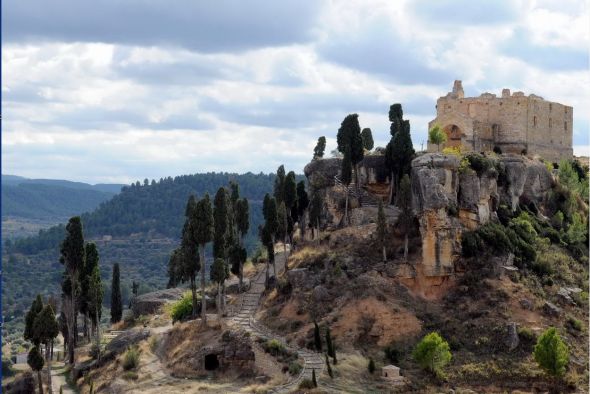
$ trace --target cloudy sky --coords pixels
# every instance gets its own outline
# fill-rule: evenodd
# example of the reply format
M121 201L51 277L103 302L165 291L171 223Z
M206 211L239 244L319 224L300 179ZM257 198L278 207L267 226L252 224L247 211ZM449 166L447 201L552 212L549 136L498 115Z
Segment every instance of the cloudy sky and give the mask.
M412 126L412 137L417 150L427 138L427 122L434 117L436 98L447 93L454 79L462 79L467 96L487 91L499 94L503 86L574 106L574 153L589 155L589 16L586 1L514 0L410 0L307 1L227 0L205 1L105 0L8 0L2 2L2 173L34 177L58 178L92 182L121 182L208 171L273 172L281 162L300 173L310 158L318 136L327 136L328 151L334 148L336 131L346 113L359 113L361 126L372 128L377 145L385 145L389 136L388 105L400 101Z

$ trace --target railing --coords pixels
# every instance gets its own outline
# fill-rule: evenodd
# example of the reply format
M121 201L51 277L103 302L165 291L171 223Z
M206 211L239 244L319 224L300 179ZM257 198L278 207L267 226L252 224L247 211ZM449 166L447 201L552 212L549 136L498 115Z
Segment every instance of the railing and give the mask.
M363 187L357 188L355 184L350 184L347 186L345 186L337 175L335 175L334 178L335 187L336 186L344 190L348 195L358 199L361 206L366 207L378 207L379 199L369 193ZM353 179L354 177L354 169L353 171Z

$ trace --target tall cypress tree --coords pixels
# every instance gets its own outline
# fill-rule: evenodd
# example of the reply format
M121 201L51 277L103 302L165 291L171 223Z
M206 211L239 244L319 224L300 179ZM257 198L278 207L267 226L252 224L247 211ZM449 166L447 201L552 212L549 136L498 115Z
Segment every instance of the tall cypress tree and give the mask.
M316 145L314 149L313 161L323 157L325 149L326 144L326 140L325 136L320 136L322 137L319 137Z
M321 194L317 188L312 188L312 196L309 209L310 227L316 228L316 232L315 236L319 244L320 238L320 226L321 218L323 207L323 200Z
M111 323L116 323L122 320L122 301L120 283L120 268L119 263L114 263L112 272L111 295Z
M85 261L82 278L81 279L81 295L80 310L84 315L84 331L86 336L88 336L88 331L87 322L89 318L92 319L94 314L93 312L89 310L89 303L92 296L89 292L90 280L95 267L98 265L99 257L97 248L95 243L87 243L85 247Z
M351 164L355 169L355 183L358 189L359 180L358 177L358 163L363 159L364 155L363 138L362 140L361 131L358 119L358 114L348 114L341 124L341 126L338 131L337 136L338 151L342 153L346 159L347 153Z
M226 268L224 260L221 258L216 258L213 263L210 270L210 277L211 281L217 284L217 298L218 296L217 305L217 310L219 318L223 317L222 316L222 303L221 299L222 295L221 290L221 284L226 278Z
M296 219L292 213L295 207L295 214L298 200L296 178L294 171L290 171L287 175L285 179L284 192L284 204L285 202L287 216L286 217L286 222L282 224L285 226L285 235L284 246L285 260L287 258L286 243L289 242L292 244L292 238L293 224ZM288 270L288 265L286 260L285 270Z
M43 309L43 302L40 294L38 294L31 306L25 317L25 329L23 335L24 339L31 342L36 345L38 345L37 339L34 334L34 326L35 320L38 315Z
M284 165L280 165L277 170L276 176L274 184L273 193L275 199L277 203L277 205L284 200L285 176L286 178Z
M401 104L393 104L390 108L389 117L391 124L390 131L392 136L386 148L386 164L390 171L391 176L390 183L390 191L389 204L393 203L394 191L398 186L401 179L404 174L409 174L411 167L411 162L414 157L415 153L412 142L410 132L410 122L403 119L403 112Z
M404 232L404 260L407 260L408 253L409 233L410 233L413 219L412 206L412 197L410 181L408 174L404 174L400 184L400 189L397 198L397 204L400 209L400 213L399 220Z
M194 220L195 225L193 229L194 240L199 244L200 260L202 265L201 270L201 288L202 294L201 313L202 323L206 324L207 320L206 313L206 308L205 287L206 283L205 276L206 267L205 252L205 248L206 244L212 241L214 233L214 224L213 211L208 193L206 193L204 197L197 203L195 211Z
M245 263L247 256L247 252L243 245L243 240L249 229L249 204L248 199L244 198L236 201L236 211L235 215L236 225L238 232L239 240L239 244L238 267L239 286L240 292L243 284L243 264Z
M81 271L84 267L85 253L81 218L77 216L71 218L66 226L66 236L61 245L60 252L61 256L59 261L65 266L65 273L69 282L69 291L65 296L65 302L69 336L68 340L69 362L72 365L75 361L74 349L77 332L77 309L80 290L79 276Z
M52 392L51 385L50 349L54 340L59 335L59 327L52 307L48 304L43 307L41 312L36 317L33 326L33 331L37 342L36 345L43 344L45 345L45 358L47 361L47 367L48 389L50 393Z
M305 228L306 224L305 221L305 214L309 206L309 199L308 195L306 191L305 182L301 180L297 185L297 214L298 220L300 227L301 239L304 240L305 238Z
M314 321L314 343L316 351L321 352L322 350L322 344L319 326L318 325L316 321Z
M269 260L272 264L275 277L276 279L276 268L274 256L274 251L275 237L279 229L280 224L278 218L277 202L275 198L271 197L267 194L265 197L263 204L263 215L265 219L264 229L262 234L267 242L266 246L269 251ZM272 254L270 251L272 248ZM268 275L268 269L267 271L267 277Z
M102 283L99 266L96 264L89 280L88 299L88 311L93 330L95 334L97 345L100 345L100 338L99 327L102 310L103 295L104 295Z
M44 365L44 359L37 345L32 347L28 354L27 361L28 365L30 366L32 370L37 372L38 378L39 394L43 394L43 385L41 375L41 371Z

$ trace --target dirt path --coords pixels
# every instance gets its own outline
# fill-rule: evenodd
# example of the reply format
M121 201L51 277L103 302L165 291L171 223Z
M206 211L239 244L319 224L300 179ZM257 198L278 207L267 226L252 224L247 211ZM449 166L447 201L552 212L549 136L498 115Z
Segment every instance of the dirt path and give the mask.
M275 387L269 391L272 393L289 393L298 387L299 383L305 379L311 379L313 371L315 369L316 376L320 376L324 368L324 360L321 354L309 350L294 347L287 343L285 338L271 331L255 319L255 314L258 309L260 300L265 288L264 284L266 271L266 267L260 271L252 281L250 289L242 295L237 313L229 319L230 324L235 324L254 335L266 339L275 339L282 343L289 350L295 352L305 361L302 370L299 375L285 384ZM277 272L279 273L283 272L286 260L286 256L281 247L281 252L275 254L275 261ZM273 268L269 266L272 273Z
M52 368L51 372L52 388L54 394L60 393L60 388L62 388L62 394L74 394L77 392L71 388L67 383L65 374L66 370L66 366L64 362L52 361Z

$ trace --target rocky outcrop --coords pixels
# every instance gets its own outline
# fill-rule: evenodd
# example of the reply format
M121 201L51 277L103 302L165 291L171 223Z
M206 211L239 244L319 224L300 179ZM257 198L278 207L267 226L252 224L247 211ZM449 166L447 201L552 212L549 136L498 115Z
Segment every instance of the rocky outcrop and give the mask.
M16 378L11 382L3 386L1 392L8 394L25 394L34 393L36 386L36 382L33 375L30 371L26 371Z
M543 163L520 156L512 156L502 155L500 161L503 166L503 174L500 174L499 179L502 183L500 191L501 202L506 204L514 210L521 203L527 204L531 202L538 204L544 201L553 185L553 180L552 176Z
M157 313L157 312L164 304L181 299L185 290L177 288L170 288L140 295L134 298L131 303L131 308L135 316L151 314Z
M133 328L135 329L130 329L123 332L111 340L106 346L105 351L110 352L117 354L121 353L131 346L149 337L150 331L146 329L141 329Z

